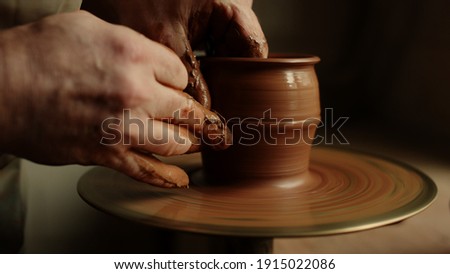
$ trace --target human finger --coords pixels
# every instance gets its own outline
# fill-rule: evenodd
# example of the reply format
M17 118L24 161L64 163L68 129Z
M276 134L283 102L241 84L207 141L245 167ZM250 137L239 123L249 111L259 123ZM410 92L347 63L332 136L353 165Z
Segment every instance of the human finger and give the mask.
M191 96L207 109L211 109L211 103L210 94L208 89L207 84L200 70L200 65L197 59L192 50L191 46L186 37L182 37L181 42L185 44L186 48L185 52L180 56L181 60L186 68L188 72L188 85L184 91Z
M153 97L141 103L139 107L145 111L146 117L149 117L172 124L177 125L182 128L186 128L191 132L205 144L215 149L225 149L231 144L231 131L226 127L225 122L218 114L211 111L203 106L192 97L186 93L161 85L159 85L152 89Z
M127 163L118 167L118 170L139 181L160 187L170 188L179 187L187 187L189 183L189 178L185 172L180 168L176 166L163 163L152 155L133 150L129 150L126 154L126 158Z
M136 64L140 64L146 67L145 73L152 73L154 80L163 85L179 90L182 90L186 88L188 81L188 77L185 66L175 52L171 49L164 45L149 39L143 35L125 27L122 27L122 31L127 33L129 37L134 38L131 43L125 44L121 43L119 46L124 54ZM136 35L132 36L130 35L130 31L135 32ZM149 80L153 80L149 76L151 75L145 75ZM119 32L117 36L121 37Z
M151 59L158 59L156 60L152 60L150 64L158 64L158 68L154 70L155 72L155 79L160 83L178 90L182 90L191 84L191 75L188 76L184 62L181 62L180 58L175 54L173 50L163 45L150 40L146 39L147 41L157 45L162 54L156 54L152 51Z
M268 54L268 46L267 41L261 27L255 14L251 8L252 1L246 1L242 2L226 3L219 2L215 7L211 16L210 27L210 47L214 51L214 55L219 56L252 57L259 57L266 58Z
M186 128L151 118L134 115L128 112L124 112L124 116L122 120L122 127L124 136L122 140L125 145L130 145L133 149L148 153L152 153L163 156L171 156L200 151L201 140L196 137Z
M202 105L206 108L210 110L210 97L206 82L203 77L200 70L200 65L193 51L185 28L180 24L174 24L173 29L171 29L171 33L175 33L177 35L166 35L162 42L168 47L174 50L175 54L179 57L184 66L188 76L187 85L184 91L190 95Z

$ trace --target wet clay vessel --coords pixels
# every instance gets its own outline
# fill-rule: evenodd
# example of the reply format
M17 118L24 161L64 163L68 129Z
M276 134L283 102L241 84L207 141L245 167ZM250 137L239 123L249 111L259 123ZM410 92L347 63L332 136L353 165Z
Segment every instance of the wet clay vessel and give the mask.
M281 185L293 187L302 177L307 176L311 146L316 127L320 120L319 87L314 65L319 62L319 58L314 56L298 56L296 57L281 57L265 59L247 58L208 58L201 62L203 73L210 89L212 100L212 108L222 116L233 133L233 143L229 149L221 151L215 151L205 147L202 153L204 170L206 177L202 182L212 184L230 184L239 185L253 183L258 184L262 187Z

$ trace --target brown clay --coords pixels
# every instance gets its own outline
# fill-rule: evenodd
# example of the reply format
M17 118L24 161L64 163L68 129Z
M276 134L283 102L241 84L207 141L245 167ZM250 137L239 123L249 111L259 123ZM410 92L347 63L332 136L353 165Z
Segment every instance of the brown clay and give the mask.
M253 58L209 58L201 61L202 70L209 87L212 99L212 108L223 116L233 134L233 145L225 151L214 151L205 147L202 153L205 171L208 177L207 181L213 183L243 183L244 180L253 179L265 180L275 182L285 177L298 176L308 170L310 151L310 145L314 137L315 128L320 119L319 88L314 66L320 59L311 55L302 57L257 59Z

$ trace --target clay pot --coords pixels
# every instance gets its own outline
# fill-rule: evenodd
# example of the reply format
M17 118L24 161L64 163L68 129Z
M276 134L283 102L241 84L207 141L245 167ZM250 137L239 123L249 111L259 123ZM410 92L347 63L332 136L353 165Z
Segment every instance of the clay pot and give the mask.
M259 183L263 181L279 184L291 183L298 180L308 169L311 146L317 125L320 121L319 86L314 66L320 59L314 56L297 56L293 57L272 57L267 59L251 58L206 58L201 61L202 70L210 90L212 101L212 109L222 115L233 134L233 144L225 151L214 151L205 147L202 153L203 164L208 184L238 184Z

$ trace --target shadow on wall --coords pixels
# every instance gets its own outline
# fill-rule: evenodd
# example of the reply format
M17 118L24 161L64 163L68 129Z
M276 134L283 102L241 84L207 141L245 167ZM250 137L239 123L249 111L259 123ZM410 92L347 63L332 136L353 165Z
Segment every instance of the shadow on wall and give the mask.
M421 140L425 137L433 137L442 146L450 136L450 74L450 17L446 14L450 7L450 2L445 0L418 1L357 0L327 1L285 0L278 1L266 0L255 0L253 6L268 39L271 52L311 53L320 56L323 61L316 67L321 87L322 107L331 107L345 116L350 116L353 123L357 122L381 125L386 128L396 129L401 138ZM450 153L450 146L446 145L445 150Z

